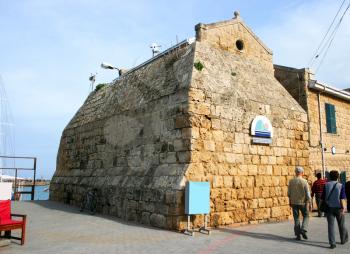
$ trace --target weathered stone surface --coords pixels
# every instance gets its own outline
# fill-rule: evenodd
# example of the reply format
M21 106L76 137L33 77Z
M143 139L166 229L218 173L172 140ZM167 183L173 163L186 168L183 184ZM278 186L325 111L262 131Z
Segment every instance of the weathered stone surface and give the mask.
M156 227L165 228L166 226L166 217L164 215L160 214L152 214L150 217L150 223L151 225Z
M91 94L63 132L57 159L57 168L50 187L50 199L68 202L78 206L89 188L96 188L98 196L98 211L131 220L164 228L182 229L187 221L184 212L184 188L186 181L209 181L211 185L211 211L209 222L212 227L235 223L259 223L272 219L276 221L286 219L290 214L286 198L288 181L293 175L295 165L303 165L309 176L308 130L307 117L304 111L275 78L271 52L250 30L240 19L205 26L197 29L197 41L163 56L132 72L127 73L111 85ZM251 121L258 115L266 115L272 122L274 133L271 145L253 145L250 133ZM244 47L240 51L236 46L237 39L243 41ZM193 67L198 61L205 67L201 71ZM196 215L195 224L202 224L203 217Z
M98 211L131 220L162 227L174 226L167 224L165 217L170 211L178 213L179 209L183 207L183 203L174 198L172 202L165 202L167 190L175 191L175 197L179 197L175 190L183 191L184 183L183 178L190 158L191 136L195 137L196 130L189 128L190 121L185 109L188 108L188 90L193 64L194 47L189 45L128 74L117 80L111 85L91 94L63 132L59 151L57 168L53 178L50 193L50 199L64 201L79 206L89 189L96 188L98 196ZM196 98L201 99L199 94Z
M203 117L199 113L193 118L197 119L196 124L200 131L197 141L203 140L204 148L203 154L196 163L202 164L204 169L216 169L204 171L206 178L212 179L212 203L211 226L253 221L262 222L271 219L282 220L287 218L290 214L286 190L288 182L287 176L293 176L295 165L304 165L307 177L309 176L308 157L308 143L305 138L308 131L305 112L274 77L274 70L269 51L260 45L255 48L256 38L248 36L249 32L243 27L239 30L241 34L237 36L234 26L221 26L216 30L215 23L210 29L196 32L201 34L201 41L196 43L195 62L200 61L206 67L201 71L194 70L191 86L195 89L203 91L205 102L211 105L211 113ZM254 117L261 114L267 116L271 121L274 128L274 137L271 146L255 145L251 144L250 125ZM234 49L235 39L243 39L248 48L242 52ZM186 175L190 179L200 179L203 172L194 172ZM227 193L228 188L235 188L235 193ZM232 169L226 171L217 169L228 167ZM230 171L235 173L231 179ZM192 100L192 104L201 102ZM220 43L216 40L220 36ZM207 123L208 118L212 124ZM275 204L272 198L276 198ZM258 48L260 53L255 52Z

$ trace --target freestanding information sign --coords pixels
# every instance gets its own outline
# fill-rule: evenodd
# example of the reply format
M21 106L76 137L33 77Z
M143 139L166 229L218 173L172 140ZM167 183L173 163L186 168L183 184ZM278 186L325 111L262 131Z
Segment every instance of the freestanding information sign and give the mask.
M210 212L210 182L187 182L185 192L185 212L188 217L186 234L194 235L194 231L190 229L191 215L204 214L205 217L204 222L204 226L199 229L199 232L204 232L209 234L211 232L207 228L207 216Z

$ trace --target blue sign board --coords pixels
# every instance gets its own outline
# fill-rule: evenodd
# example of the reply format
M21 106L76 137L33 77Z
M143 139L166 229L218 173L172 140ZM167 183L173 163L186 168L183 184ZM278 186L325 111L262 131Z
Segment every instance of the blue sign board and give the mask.
M210 182L187 182L186 186L185 195L185 214L189 215L202 214L209 214L210 210Z

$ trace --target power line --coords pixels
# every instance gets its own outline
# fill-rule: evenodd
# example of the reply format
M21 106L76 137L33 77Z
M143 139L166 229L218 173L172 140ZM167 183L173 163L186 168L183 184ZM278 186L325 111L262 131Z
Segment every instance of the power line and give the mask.
M308 66L311 66L316 59L318 58L321 53L319 51L325 40L330 31L333 26L333 25L341 10L346 0L343 0L343 1L337 12L332 21L329 27L328 28L326 33L322 39L318 47L311 58L309 62Z
M328 45L329 47L330 42L334 40L333 39L336 33L337 32L341 22L342 22L342 20L346 12L349 7L349 5L339 20L337 24L333 30L331 34L322 47L319 53L317 54L320 55L321 55L327 47Z
M340 19L333 32L329 40L328 40L329 42L325 52L324 53L322 58L316 70L316 74L317 73L321 66L328 53L329 50L332 44L337 32L338 31L341 24L345 15L349 9L350 7L350 3L349 3L343 14Z

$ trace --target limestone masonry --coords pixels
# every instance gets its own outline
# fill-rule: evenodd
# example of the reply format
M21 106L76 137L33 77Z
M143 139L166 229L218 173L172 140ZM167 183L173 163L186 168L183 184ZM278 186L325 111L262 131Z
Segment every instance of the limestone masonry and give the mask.
M153 226L170 229L184 229L186 222L184 211L184 189L187 181L209 181L211 185L210 204L211 211L209 221L210 227L239 223L255 223L284 220L290 216L287 194L287 184L294 174L295 165L300 165L305 168L306 178L311 181L316 169L321 170L317 147L317 113L314 108L314 93L304 89L298 98L288 92L278 80L279 76L272 62L272 53L245 24L236 12L235 19L216 23L196 25L196 41L186 41L140 66L125 73L110 85L91 93L63 132L57 158L57 168L50 186L50 199L79 206L88 189L96 188L98 195L98 211L107 214ZM254 118L260 115L267 117L273 125L273 136L270 144L257 144L252 142L251 125ZM197 225L203 223L203 216L196 216L193 222ZM299 81L290 80L291 84L299 85ZM349 117L348 111L344 111L344 119Z
M281 83L308 113L309 129L309 134L310 166L314 172L323 171L338 170L341 174L341 178L342 182L349 178L350 168L350 94L346 89L342 90L320 83L314 79L314 76L309 69L297 69L280 66L275 66L275 76ZM327 119L326 104L333 105L335 109L334 121L337 129L333 132L327 129ZM322 164L322 151L323 150L324 161ZM335 147L335 153L332 153L332 147ZM321 140L320 133L322 133L322 143Z

